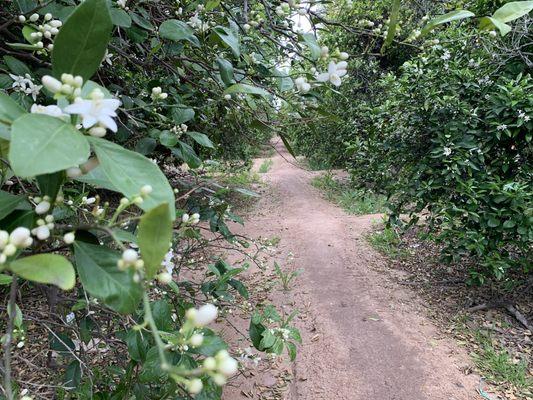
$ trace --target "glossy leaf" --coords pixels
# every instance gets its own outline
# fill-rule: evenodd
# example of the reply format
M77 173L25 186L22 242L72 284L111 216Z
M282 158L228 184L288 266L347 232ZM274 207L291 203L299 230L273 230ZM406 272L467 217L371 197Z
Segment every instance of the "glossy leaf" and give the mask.
M475 14L467 10L456 10L443 15L437 17L429 21L427 25L423 28L421 34L423 35L428 33L437 26L450 22L464 19L471 18L475 16Z
M225 45L230 48L235 57L240 57L240 45L238 36L230 29L226 27L221 26L217 26L212 30L214 34L216 34Z
M301 35L302 39L309 49L311 54L311 58L315 60L317 60L321 55L321 48L318 44L316 38L313 33L306 33Z
M75 273L72 265L64 256L53 254L39 254L17 259L9 264L9 268L12 272L21 277L30 281L39 283L55 285L64 290L69 290L73 288L75 284Z
M11 142L9 152L9 160L14 173L22 177L28 177L55 172L84 163L89 157L89 145L85 137L70 124L66 123L59 119L42 114L26 114L13 122L11 132Z
M151 210L143 215L139 224L138 233L138 243L148 278L153 277L161 267L161 263L169 249L172 236L172 221L170 217L168 204L165 203Z
M529 13L533 10L533 1L515 1L504 4L500 9L496 10L492 17L497 20L505 23L513 21Z
M209 140L208 136L202 133L191 131L189 131L185 133L199 144L205 147L212 148L214 148L214 146L210 139Z
M4 191L0 191L0 220L5 217L13 211L17 209L21 210L28 210L32 209L32 208L24 196L20 195L14 195Z
M17 103L13 99L3 92L0 91L0 122L2 123L11 124L15 120L27 112Z
M185 22L173 19L171 19L163 22L159 28L159 33L162 38L167 39L178 42L181 41L188 41L197 46L199 48L200 44L194 33L193 29L187 24Z
M84 80L88 79L95 73L104 57L111 34L113 24L110 16L108 7L105 0L86 0L77 7L64 23L54 41L54 48L52 54L52 65L54 74L57 78L63 73L69 73L82 76Z
M247 84L239 83L231 86L227 88L224 92L224 94L242 93L259 95L265 97L269 97L270 95L267 91L261 88Z
M142 187L148 184L152 186L153 190L151 194L146 198L140 206L144 210L149 210L163 203L169 204L171 218L175 219L174 198L174 193L165 176L157 166L148 159L140 154L126 149L118 145L101 138L90 137L89 139L100 163L100 167L103 174L112 185L125 196L130 198L139 194Z
M142 288L140 284L135 282L133 278L133 270L120 271L117 266L117 262L120 258L120 254L106 247L99 245L95 245L82 242L76 241L74 245L74 250L76 265L80 279L86 291L114 310L121 313L131 313L135 311L142 297Z

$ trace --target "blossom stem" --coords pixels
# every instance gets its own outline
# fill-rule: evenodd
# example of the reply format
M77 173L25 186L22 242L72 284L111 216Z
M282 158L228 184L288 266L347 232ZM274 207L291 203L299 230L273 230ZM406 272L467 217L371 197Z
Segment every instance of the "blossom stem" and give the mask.
M144 318L150 328L153 337L156 345L157 346L162 370L166 370L170 367L167 361L164 351L165 346L161 338L156 324L152 314L150 303L148 296L147 291L144 291L143 297L144 313Z

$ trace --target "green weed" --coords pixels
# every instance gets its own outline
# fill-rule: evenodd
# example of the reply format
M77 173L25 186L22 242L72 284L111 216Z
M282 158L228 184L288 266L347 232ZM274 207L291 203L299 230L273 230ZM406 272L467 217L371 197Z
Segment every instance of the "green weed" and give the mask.
M312 180L311 184L322 191L327 199L343 208L347 213L358 215L380 213L386 211L386 202L384 197L358 188L354 188L347 184L342 183L336 180L330 172L316 177Z
M267 159L263 161L259 168L258 172L262 174L266 173L269 171L273 164L273 162L271 159Z

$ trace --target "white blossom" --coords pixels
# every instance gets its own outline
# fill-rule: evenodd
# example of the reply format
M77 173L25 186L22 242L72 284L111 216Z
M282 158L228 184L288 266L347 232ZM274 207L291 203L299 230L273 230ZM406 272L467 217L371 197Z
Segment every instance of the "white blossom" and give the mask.
M30 109L31 113L43 114L54 117L60 118L66 116L61 109L61 108L55 105L50 105L46 106L37 104L33 104Z
M328 71L323 73L318 74L316 77L317 81L321 82L325 82L329 81L330 82L337 87L341 85L341 79L347 72L346 68L347 68L347 61L342 61L338 63L331 61L328 66Z
M93 125L99 124L115 132L117 131L117 125L113 118L117 116L116 111L121 104L119 100L115 99L105 99L103 92L99 89L93 89L90 100L77 98L75 102L64 109L65 112L69 114L77 114L81 116L82 120L82 124L85 129L91 128Z

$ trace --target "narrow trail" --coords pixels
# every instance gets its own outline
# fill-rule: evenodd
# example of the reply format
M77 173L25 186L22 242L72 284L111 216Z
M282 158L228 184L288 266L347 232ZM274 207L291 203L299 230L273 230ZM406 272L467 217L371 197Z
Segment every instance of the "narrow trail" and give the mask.
M264 176L272 192L261 199L245 229L246 235L279 236L282 253L293 254L292 268L305 268L288 297L307 317L298 321L304 342L293 365L294 380L288 397L293 400L462 400L481 398L475 393L480 377L465 374L460 370L469 364L467 357L453 342L439 336L435 327L423 315L421 302L409 290L394 283L386 273L380 256L366 243L364 236L380 216L349 216L339 208L322 198L317 190L309 184L314 173L306 171L286 161L292 158L279 142L272 167Z

